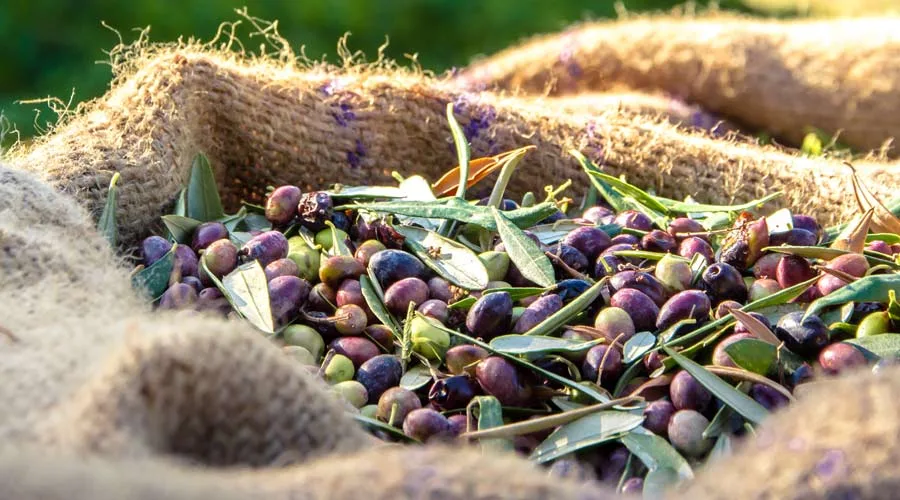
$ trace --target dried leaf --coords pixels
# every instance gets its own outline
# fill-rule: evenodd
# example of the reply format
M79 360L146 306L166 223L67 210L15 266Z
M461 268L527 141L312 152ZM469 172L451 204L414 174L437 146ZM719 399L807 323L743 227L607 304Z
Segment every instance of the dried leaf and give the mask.
M773 345L779 345L781 342L774 333L761 322L758 319L747 313L738 309L733 309L730 313L748 329L756 337Z
M874 216L874 210L869 208L860 218L856 219L841 232L830 246L832 248L861 254L865 247L866 242L866 238Z
M884 232L894 234L900 234L900 220L889 210L884 205L878 198L874 196L862 182L851 165L847 163L853 172L852 177L854 192L857 202L860 207L861 212L873 211L874 214L872 219L871 228L879 232Z

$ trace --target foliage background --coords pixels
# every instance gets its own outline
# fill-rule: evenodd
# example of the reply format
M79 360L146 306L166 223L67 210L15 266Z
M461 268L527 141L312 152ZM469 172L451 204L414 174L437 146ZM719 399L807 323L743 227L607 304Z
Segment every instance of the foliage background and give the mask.
M616 17L616 6L612 0L214 0L194 1L172 0L7 0L0 2L0 32L5 42L0 49L0 109L25 139L35 133L34 124L52 123L56 118L45 105L16 103L21 100L56 97L73 105L104 93L112 74L104 52L119 42L118 34L102 26L102 22L119 31L126 43L136 38L135 29L150 26L151 41L173 41L182 36L209 40L223 21L237 21L236 8L247 7L251 16L279 21L279 31L296 47L305 46L307 56L315 59L327 55L327 60L336 61L336 42L344 34L350 31L349 47L373 56L388 36L390 42L386 55L399 60L406 54L418 54L418 62L426 69L440 71L467 64L474 56L493 53L525 37L559 30L579 20ZM673 8L680 0L624 0L620 2L627 10L637 12ZM718 0L720 8L745 10L738 0ZM255 44L261 40L244 37L243 41ZM708 1L695 2L700 9L707 5ZM44 110L36 119L35 110Z

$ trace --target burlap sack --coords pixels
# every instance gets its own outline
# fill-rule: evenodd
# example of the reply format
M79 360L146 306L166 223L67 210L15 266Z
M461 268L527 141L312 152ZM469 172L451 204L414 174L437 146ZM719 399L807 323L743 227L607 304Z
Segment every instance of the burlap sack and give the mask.
M209 155L226 201L234 208L237 199L259 200L264 186L286 182L318 186L338 180L346 184L379 182L392 169L434 177L455 162L443 113L447 102L454 102L476 155L532 144L540 146L511 185L517 193L582 176L564 149L577 147L632 180L671 196L694 195L705 202L743 200L779 187L788 188L787 203L832 219L852 209L841 189L847 184L837 161L803 159L783 152L682 131L665 121L613 110L596 117L559 113L540 98L516 98L461 91L453 82L386 68L302 69L283 63L189 47L152 50L128 65L109 93L34 145L11 154L12 168L0 167L0 402L0 498L246 498L604 498L611 494L606 488L553 479L521 459L448 448L376 447L318 382L284 358L278 350L245 325L199 316L153 313L129 288L126 268L112 255L84 212L100 207L112 171L122 172L119 217L126 248L151 231L185 179L191 157L201 150ZM778 482L748 481L746 495L784 498L803 493L813 471L810 461L777 461L784 469ZM838 416L847 399L865 393L845 384L831 390L831 397L798 404L772 423L783 433L807 424L810 410ZM872 455L865 468L839 477L832 487L880 488L891 485L892 451ZM892 430L883 413L849 412L845 426L823 427L851 458L863 452L850 441L854 423ZM863 168L863 176L881 196L892 191L895 175L883 164ZM710 497L731 497L735 486L705 475L695 488ZM733 460L737 465L774 461L771 455L748 444ZM883 382L859 381L886 395L900 375L892 370ZM899 435L887 432L882 443L891 450ZM766 464L746 468L766 472Z
M900 117L889 111L900 106L900 15L852 19L787 21L751 20L724 14L695 17L633 17L620 21L590 23L574 27L562 33L538 37L475 63L461 73L458 80L473 89L497 88L554 94L600 92L623 85L635 90L665 91L741 124L766 130L782 139L798 145L809 127L816 127L831 135L840 131L839 140L862 151L881 148L885 141L900 137ZM849 5L856 2L831 2Z

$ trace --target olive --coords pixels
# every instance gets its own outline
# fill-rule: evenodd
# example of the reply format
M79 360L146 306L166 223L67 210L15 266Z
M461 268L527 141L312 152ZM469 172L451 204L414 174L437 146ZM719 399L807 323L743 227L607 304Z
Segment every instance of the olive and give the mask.
M756 337L749 333L743 332L745 333L735 333L719 341L713 352L712 361L714 365L737 368L737 366L728 354L725 349L729 346L741 340L748 339L755 339Z
M633 210L628 210L621 212L615 217L614 222L619 225L625 228L634 229L644 231L651 231L653 223L651 219L646 215L640 212Z
M172 243L165 239L159 236L150 236L141 241L141 250L142 262L145 267L148 267L158 261L170 251L172 247Z
M448 333L435 325L437 321L432 319L428 320L421 317L417 316L412 319L410 328L413 351L432 361L439 360L443 358L450 345L450 337Z
M167 288L161 297L159 303L159 309L170 310L192 308L197 301L198 295L194 287L184 283L175 283Z
M442 323L446 323L449 316L449 311L446 302L435 299L429 299L420 304L417 310L424 315L434 318Z
M310 311L319 311L331 314L336 308L336 293L334 289L325 283L318 283L312 288L307 301L307 306Z
M704 438L702 434L711 422L699 412L689 409L676 412L671 418L667 430L669 439L674 447L688 457L699 458L705 455L712 447L714 443L712 439Z
M338 241L343 243L349 247L351 246L349 236L345 231L335 228L333 236L331 228L327 228L317 232L314 237L315 244L319 246L328 253L332 250L334 242L334 236L336 236Z
M175 245L174 255L176 264L180 266L181 276L196 276L204 279L199 273L199 260L197 255L191 248L186 245L180 244Z
M816 356L819 352L828 342L828 328L818 316L810 316L804 319L804 311L798 311L786 314L779 319L774 332L780 340L784 341L788 349L804 357Z
M589 208L582 214L582 218L589 220L595 224L605 223L610 223L615 216L614 212L607 208L602 206L595 206Z
M638 495L642 493L644 483L644 479L640 477L631 477L625 481L622 485L620 492L624 495Z
M378 398L376 418L396 427L400 427L405 418L409 413L422 407L419 397L413 392L405 388L399 387L390 387Z
M425 272L425 268L421 261L405 251L393 249L387 249L371 256L369 263L369 267L381 286L385 289L392 284L400 280L407 278L419 278L424 277Z
M539 298L528 306L516 322L513 328L513 333L521 334L527 332L562 308L563 304L562 298L556 294L551 294Z
M408 309L411 303L415 306L424 302L428 299L429 288L427 284L419 278L412 277L402 279L393 283L384 291L384 304L390 312L400 317L406 317Z
M734 267L725 263L716 263L706 268L701 277L701 287L706 291L718 302L724 300L734 300L742 303L746 301L748 296L748 290L739 271Z
M733 228L723 240L718 253L718 262L728 264L734 267L739 271L743 271L751 267L762 254L762 249L770 245L768 225L765 217L753 221L747 212L740 215L735 222Z
M531 395L531 389L523 385L521 377L516 367L506 359L496 356L489 356L478 363L475 372L478 383L485 393L492 395L498 399L503 406L522 406L526 405Z
M690 288L693 278L693 272L689 263L683 259L670 255L666 255L658 261L654 271L654 275L661 284L673 292L678 292Z
M617 348L605 344L601 344L593 347L588 351L581 368L581 373L584 380L596 382L600 385L609 385L615 382L623 371L624 367L621 354Z
M693 259L694 255L699 254L703 256L707 264L711 264L715 259L713 250L709 243L701 238L691 236L693 237L688 237L681 241L678 248L678 255L688 259Z
M191 246L192 250L196 252L206 248L215 241L228 238L228 231L225 225L220 222L205 222L194 228Z
M288 322L298 314L300 309L306 301L310 291L310 286L308 282L295 276L282 276L274 279L268 283L268 288L270 299L272 314L277 323L282 324Z
M681 370L675 374L669 387L670 398L675 408L679 410L689 409L691 410L704 411L712 401L712 394L689 373L687 371Z
M774 294L782 290L782 286L774 279L756 279L750 286L748 292L749 300L752 302Z
M182 283L187 284L194 288L196 292L200 292L204 287L200 279L194 276L184 276L181 280Z
M613 291L616 291L628 288L637 290L644 293L648 297L659 307L666 302L668 295L663 285L651 274L639 271L625 270L613 275L610 280L609 284Z
M579 251L573 247L562 244L558 244L551 246L547 251L555 258L551 258L551 262L556 272L557 279L564 279L571 276L565 268L566 267L578 273L587 273L590 263L587 258Z
M663 366L663 361L661 356L658 351L651 351L642 358L642 363L646 369L651 374Z
M504 252L492 251L487 251L478 255L479 260L482 262L486 270L490 281L498 281L503 279L506 275L510 264L510 260L508 254Z
M779 253L767 253L759 258L753 266L753 275L758 279L777 279L777 268L784 255Z
M327 194L323 192L310 192L302 194L297 209L301 225L314 232L320 231L326 227L325 221L330 220L333 213L333 203L331 197Z
M560 241L563 244L575 248L580 252L591 262L595 261L602 251L612 245L610 237L603 231L596 227L585 226L574 229L565 235Z
M356 372L356 380L363 384L366 388L369 395L369 404L375 404L386 390L399 384L402 373L402 368L400 362L395 355L382 354L374 357L363 363Z
M549 290L541 295L557 294L563 301L567 301L577 297L589 289L593 284L589 282L581 279L567 279L560 281ZM533 297L528 299L537 300L537 297ZM529 303L525 305L531 305Z
M655 327L656 319L659 313L659 309L650 297L638 290L629 288L624 288L614 293L610 300L610 305L625 310L632 319L636 331L652 331Z
M454 435L458 436L468 431L468 419L467 415L463 414L455 414L448 417Z
M280 276L295 276L299 277L300 273L297 265L293 260L286 258L282 259L279 259L266 266L264 270L268 281Z
M508 292L494 292L480 297L469 310L466 319L466 328L474 335L485 339L489 339L508 332L513 306L512 300Z
M749 392L749 396L762 406L768 410L773 411L788 405L789 401L787 397L775 389L765 384L756 383L751 386Z
M265 216L272 224L280 226L288 224L297 214L297 207L300 201L302 193L298 187L289 185L285 185L277 188L271 193L267 199L265 207Z
M711 303L706 293L698 290L687 290L677 293L670 298L660 309L656 323L656 328L661 331L665 330L682 320L689 319L694 319L698 324L709 319L711 307Z
M212 287L208 287L203 289L199 292L196 304L196 310L217 312L223 315L228 314L232 309L231 305L218 288Z
M298 276L308 281L313 282L317 279L320 265L320 253L318 250L311 248L301 236L294 236L288 240L289 249L287 257L297 264L298 270Z
M394 336L390 327L382 324L373 324L366 327L364 331L364 335L371 340L384 351L389 352L393 351L394 340Z
M619 268L625 264L624 260L614 255L601 255L601 256L597 258L592 275L598 279L619 272Z
M365 310L361 307L355 304L347 304L337 308L334 314L335 327L340 335L350 336L361 335L365 328L368 322L367 316Z
M600 310L594 320L594 328L598 330L610 343L616 341L624 345L636 332L635 325L629 314L624 309L609 306Z
M317 367L316 358L305 347L288 345L282 348L282 352L296 361L303 365L311 367Z
M891 256L893 253L891 246L885 242L880 240L876 240L871 242L867 245L865 249L869 251L876 252L886 255Z
M367 361L381 354L377 346L371 340L361 337L346 336L348 337L340 337L336 339L329 344L329 348L340 354L349 358L357 369Z
M649 403L644 409L643 414L644 418L643 427L660 436L666 438L668 435L668 426L670 421L676 410L672 403L664 399L660 399Z
M208 270L216 277L220 279L224 276L230 273L236 268L238 259L238 250L230 240L225 239L214 242L205 249L202 256L203 262ZM205 281L209 279L204 272L202 277Z
M596 481L596 474L590 467L574 458L559 458L553 462L547 470L548 474L553 477L565 479L569 481L575 481L583 483L591 481Z
M489 356L489 353L484 349L478 346L469 344L462 344L451 348L446 352L445 359L446 366L449 372L455 375L460 375L467 372L474 373L474 365L483 359Z
M321 263L319 271L319 279L323 282L334 288L338 287L341 282L346 279L357 279L365 272L365 268L357 261L353 258L348 256L339 255L329 257Z
M453 294L450 288L450 283L446 280L440 277L433 277L428 280L429 296L433 299L441 300L448 304L453 301Z
M669 223L668 232L677 239L682 239L688 237L686 233L702 233L707 230L696 220L686 217L680 217L674 219ZM705 239L704 235L693 235L693 236Z
M798 214L792 214L792 222L793 228L805 230L817 236L817 240L822 232L822 227L818 223L814 217L808 215Z
M641 241L639 237L631 234L623 233L611 238L611 246L618 245L623 245L623 247L619 247L618 250L633 249L639 245Z
M470 377L466 375L457 375L435 381L429 391L429 400L436 406L442 409L447 410L465 408L469 403L480 391L478 384Z
M757 320L768 329L771 331L772 330L772 326L768 318L764 315L760 313L756 312L751 312L746 314L748 314ZM734 333L751 333L744 323L740 321L737 321L734 327Z
M868 336L890 332L892 325L890 315L887 311L874 311L865 316L859 323L856 332L856 337L860 338Z
M357 216L356 220L352 225L349 232L352 238L357 241L364 241L376 239L376 233L374 225L361 216Z
M258 260L263 267L276 260L287 257L289 253L289 246L284 234L278 231L266 231L250 239L241 249L240 254L244 256L249 261Z
M805 229L797 228L770 234L769 245L774 246L786 245L795 246L815 246L818 241L817 235Z
M294 324L286 327L282 335L284 340L287 345L299 346L307 349L315 359L319 359L323 354L325 345L321 335L312 328L306 325Z
M641 246L644 250L654 252L666 253L674 251L677 247L677 244L674 237L668 233L664 231L656 229L649 232L641 238Z
M364 386L355 380L348 380L334 384L330 389L355 408L359 409L366 405L368 399L368 395Z
M354 366L352 362L347 356L340 354L334 354L327 362L323 374L324 380L330 384L334 384L353 379L354 373Z
M785 255L778 263L776 267L775 277L779 285L783 288L787 288L808 280L815 277L816 273L805 258L792 255Z
M434 410L426 408L411 411L404 420L402 425L404 434L424 443L433 440L446 440L453 437L453 430L449 421L446 417Z
M863 255L855 253L851 253L842 255L833 259L826 264L827 268L840 271L851 276L859 278L865 275L869 268L868 261ZM817 287L822 296L827 295L844 286L848 283L837 276L830 274L825 274L817 281Z
M372 256L387 249L380 241L373 239L365 241L358 246L354 254L354 258L365 267L367 267Z
M726 300L719 303L716 307L715 313L714 315L716 319L720 319L731 313L732 310L736 309L740 309L744 306L742 304L733 300Z
M360 410L360 415L361 415L367 418L376 419L377 405L371 404L365 404Z
M860 350L848 343L839 342L828 345L819 353L818 362L825 372L831 375L835 375L846 372L867 364L867 360Z

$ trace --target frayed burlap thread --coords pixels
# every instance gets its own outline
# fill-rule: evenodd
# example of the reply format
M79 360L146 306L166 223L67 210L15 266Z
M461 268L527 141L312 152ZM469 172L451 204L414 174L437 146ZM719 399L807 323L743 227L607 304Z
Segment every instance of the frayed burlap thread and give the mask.
M745 202L780 189L786 195L775 204L814 214L826 223L844 220L858 210L850 194L849 170L837 160L807 158L735 138L719 139L670 124L667 120L614 109L598 115L558 112L547 99L507 97L459 90L452 81L433 79L410 71L370 68L337 70L320 67L303 69L266 60L244 60L232 54L178 48L155 51L103 97L47 137L12 155L11 161L73 195L94 213L99 213L112 172L120 172L121 235L129 245L158 226L159 217L168 211L186 179L192 157L202 151L210 157L225 200L233 210L239 200L260 202L264 186L291 183L320 189L338 180L347 185L392 182L390 170L435 179L456 162L444 109L452 102L475 156L487 156L531 144L538 148L523 161L508 188L514 196L573 178L582 187L588 182L568 150L579 149L614 175L623 175L637 185L680 200L689 195L707 203ZM890 199L899 174L888 164L861 162L858 170L863 180L883 199Z
M632 16L624 20L589 23L572 27L565 32L537 37L484 59L463 70L457 81L471 89L506 89L530 93L573 94L625 87L634 90L667 92L744 125L766 130L785 141L798 145L811 126L830 134L840 133L839 141L863 151L880 149L885 142L900 137L900 118L889 110L900 107L900 16L820 20L753 20L726 14L708 14L695 17Z

